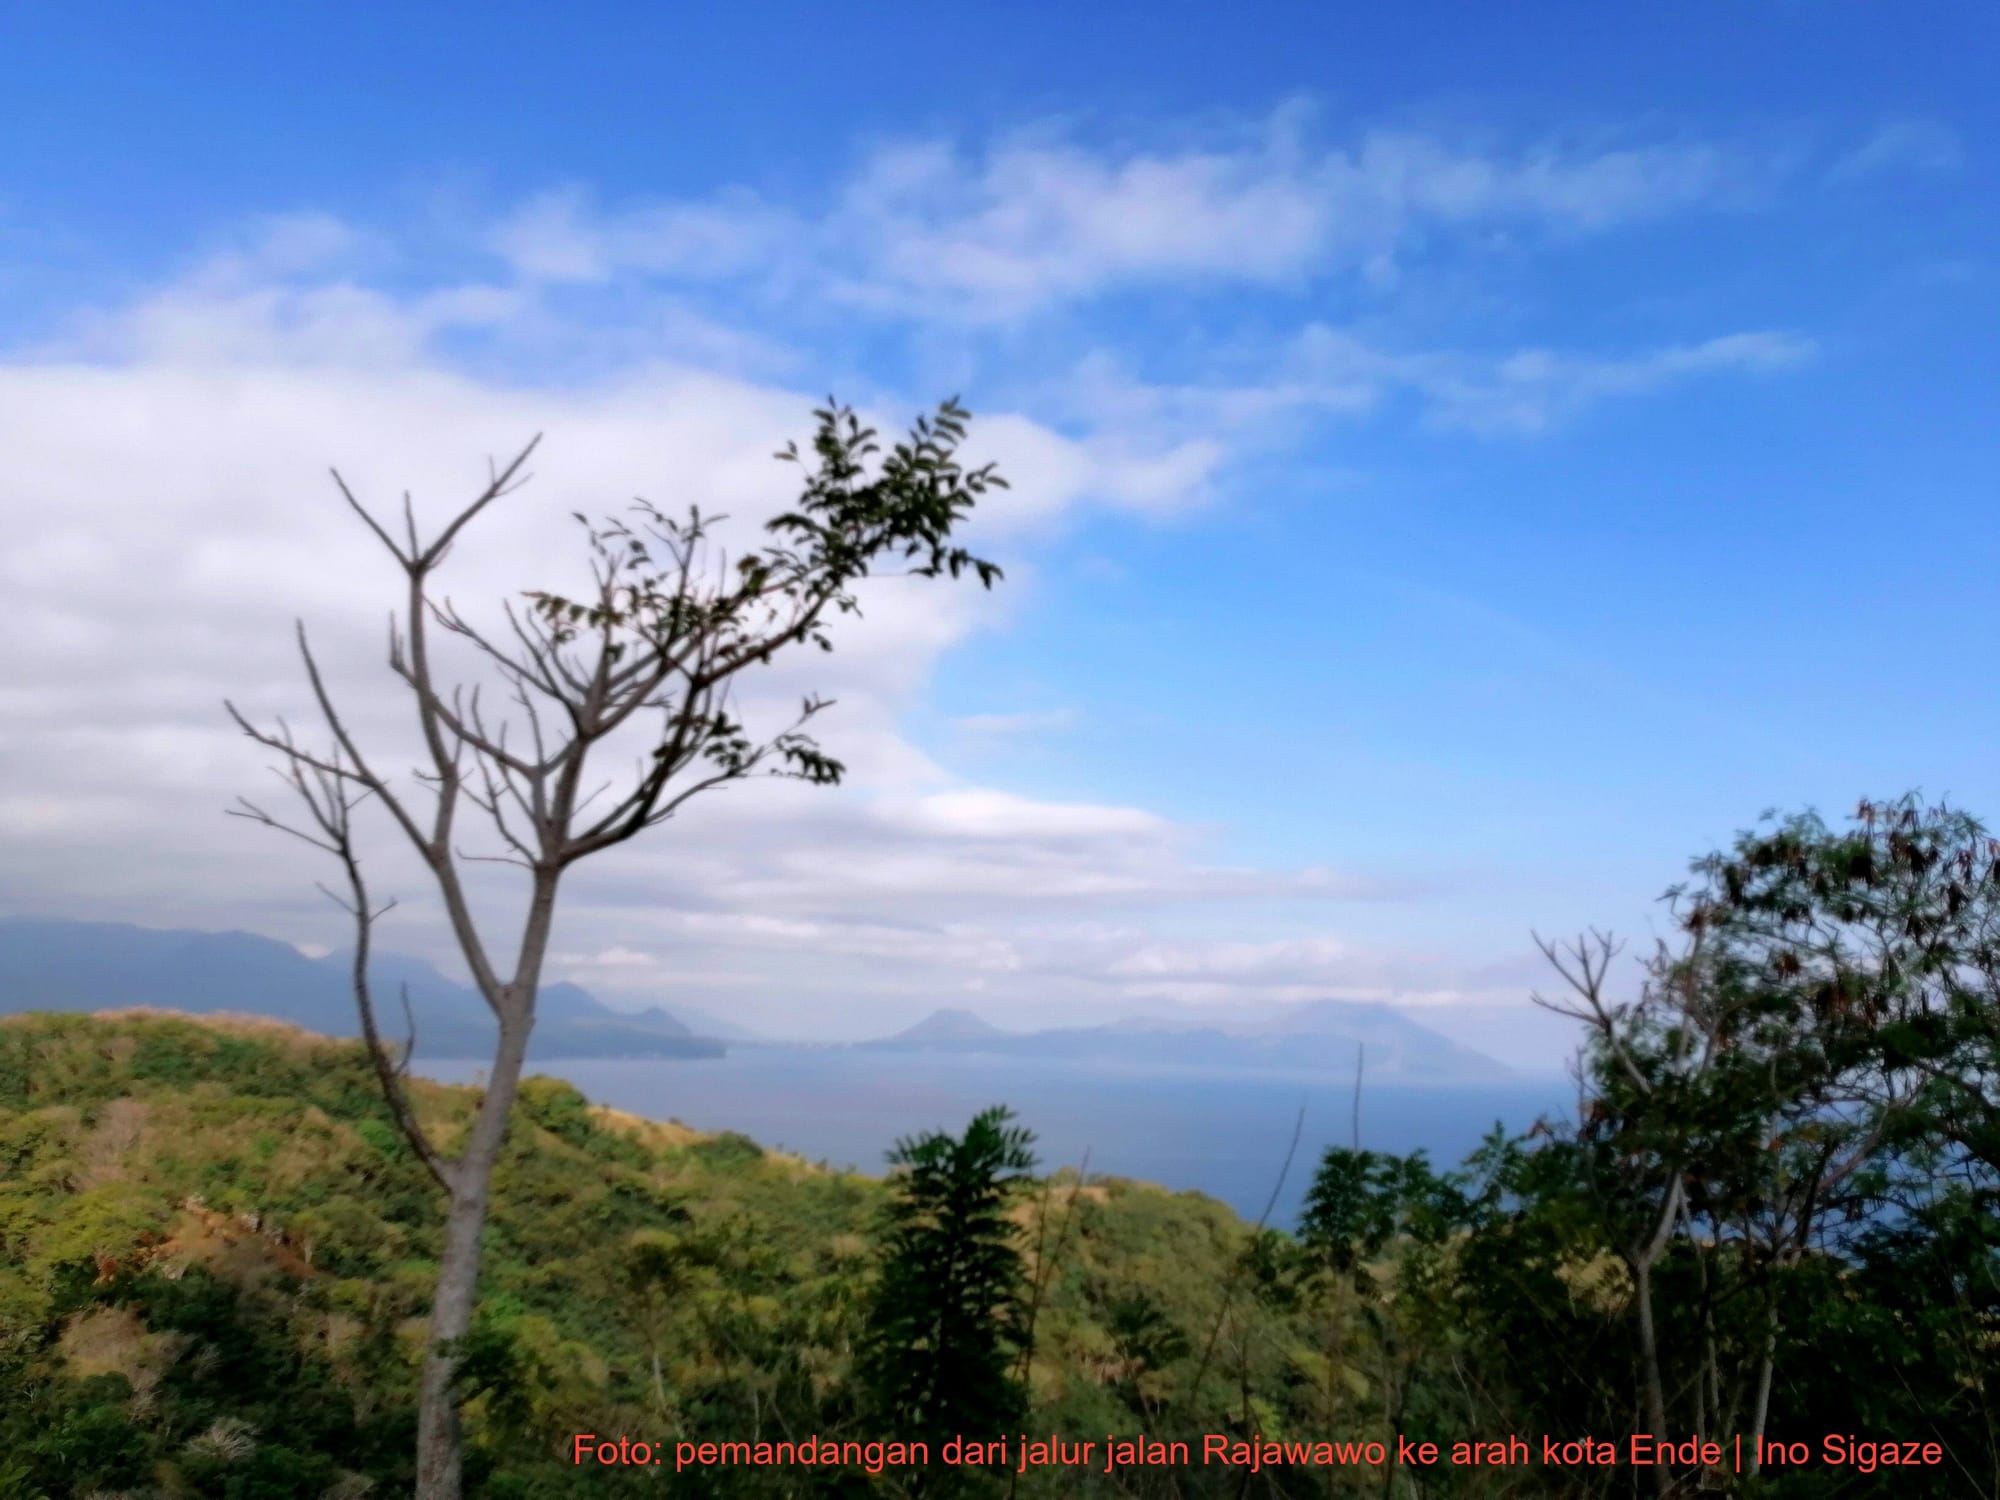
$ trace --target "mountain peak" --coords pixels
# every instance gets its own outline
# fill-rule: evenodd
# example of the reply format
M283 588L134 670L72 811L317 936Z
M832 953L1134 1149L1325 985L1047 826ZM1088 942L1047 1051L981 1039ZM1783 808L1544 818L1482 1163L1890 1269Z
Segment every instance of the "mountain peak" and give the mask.
M951 1042L975 1041L1008 1035L970 1010L959 1008L940 1008L909 1028L897 1033L887 1040L902 1043Z
M0 917L0 1014L43 1009L69 1011L142 1007L198 1014L226 1012L261 1015L327 1035L352 1036L358 1024L351 984L352 950L310 958L288 943L250 933L154 929L129 925ZM558 1056L720 1056L720 1044L694 1037L680 1021L658 1008L632 1016L613 1010L573 984L553 980L541 989L540 1015L529 1057L539 1062ZM407 997L424 1057L487 1056L492 1044L492 1015L476 990L421 958L378 952L370 957L370 977L387 1032L399 1039L404 1031L402 1001Z
M1133 1017L1106 1025L1019 1032L1000 1031L969 1011L944 1008L895 1036L859 1045L875 1048L998 1054L1056 1060L1103 1060L1196 1069L1350 1076L1360 1064L1369 1076L1418 1081L1502 1077L1509 1071L1497 1062L1430 1029L1390 1004L1329 998L1288 1005L1268 1015L1232 1008L1189 1008L1163 1015Z

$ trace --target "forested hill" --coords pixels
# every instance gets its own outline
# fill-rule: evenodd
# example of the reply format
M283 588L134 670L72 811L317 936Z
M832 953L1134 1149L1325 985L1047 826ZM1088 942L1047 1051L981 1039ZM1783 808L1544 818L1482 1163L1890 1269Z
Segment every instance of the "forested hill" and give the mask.
M1425 1027L1391 1005L1331 999L1288 1004L1277 1017L1230 1025L1171 1017L1138 1017L1111 1024L1008 1032L963 1009L942 1009L891 1037L855 1044L866 1049L987 1054L1048 1061L1115 1062L1222 1072L1347 1076L1365 1061L1369 1078L1415 1083L1490 1081L1506 1078L1510 1071L1495 1060Z
M1540 1436L1630 1435L1639 1387L1633 1280L1619 1251L1625 1201L1601 1190L1613 1160L1590 1137L1493 1139L1461 1170L1334 1149L1317 1165L1297 1236L1256 1230L1216 1201L1128 1182L1022 1176L995 1189L991 1239L975 1247L993 1288L933 1323L925 1299L943 1284L965 1165L975 1133L930 1139L921 1168L878 1180L766 1152L751 1141L595 1109L567 1083L526 1081L494 1183L479 1315L467 1347L468 1500L672 1493L676 1495L1381 1496L1597 1499L1648 1492L1626 1461L1545 1462ZM440 1196L387 1115L360 1047L261 1019L26 1014L0 1020L0 1498L343 1500L410 1494L417 1370L441 1236ZM1811 1447L1809 1463L1728 1493L1816 1500L1884 1494L1933 1500L1983 1493L1999 1467L1991 1357L2000 1329L1989 1196L1944 1186L1838 1253L1811 1252L1785 1268L1770 1321L1738 1315L1764 1274L1737 1246L1692 1239L1670 1245L1654 1282L1672 1391L1710 1371L1740 1433L1757 1361L1774 1355L1767 1432ZM1192 1465L920 1475L733 1465L684 1474L571 1464L576 1433L695 1443L897 1439L896 1368L975 1346L998 1352L1006 1431L1103 1441L1106 1434L1300 1444L1436 1441L1445 1455L1511 1432L1536 1445L1525 1464L1447 1461L1414 1489L1380 1466L1306 1457L1259 1467ZM412 1080L416 1110L448 1151L471 1117L476 1091ZM1940 1454L1911 1469L1828 1464L1820 1444L1828 1432ZM899 1345L884 1330L952 1327Z
M247 932L214 932L144 928L129 924L0 917L0 1014L33 1010L86 1011L154 1006L197 1013L232 1012L267 1016L333 1036L359 1036L349 953L311 959L287 943ZM530 1059L588 1056L716 1057L725 1049L658 1007L639 1012L613 1011L577 985L551 982L541 988ZM405 999L414 1025L418 1055L426 1059L491 1056L494 1024L486 1004L470 985L453 981L424 960L378 951L370 970L383 1032L400 1043L406 1036Z
M359 1047L265 1020L132 1015L17 1015L0 1022L0 1497L127 1493L258 1497L408 1493L415 1373L440 1230L439 1198L390 1123ZM497 1181L471 1410L478 1495L623 1494L616 1474L577 1471L556 1459L571 1432L689 1433L731 1439L773 1430L852 1432L857 1421L848 1381L886 1193L883 1182L768 1153L740 1135L710 1135L592 1107L567 1083L528 1080ZM1120 1353L1117 1310L1150 1309L1156 1338L1199 1325L1251 1229L1215 1200L1117 1181L1094 1181L1080 1197L1060 1185L1019 1205L1024 1225L1068 1226L1060 1274L1048 1289L1033 1383L1054 1420L1100 1432L1121 1423L1127 1387L1150 1389L1159 1378ZM448 1139L469 1120L474 1090L413 1081L420 1109Z

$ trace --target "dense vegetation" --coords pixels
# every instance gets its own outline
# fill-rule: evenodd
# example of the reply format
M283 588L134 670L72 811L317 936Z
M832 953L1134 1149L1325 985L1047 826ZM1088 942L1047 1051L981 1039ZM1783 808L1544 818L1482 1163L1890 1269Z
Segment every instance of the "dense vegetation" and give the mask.
M1459 1169L1336 1149L1321 1162L1297 1233L1258 1230L1211 1200L1128 1183L1031 1176L1030 1139L998 1113L902 1148L899 1171L879 1181L593 1108L567 1084L530 1079L500 1167L479 1318L466 1349L469 1487L477 1495L931 1493L1604 1497L1711 1490L1779 1496L2000 1495L2000 1125L1994 997L2000 978L2000 849L1969 818L1909 802L1864 810L1846 831L1804 817L1774 824L1703 862L1674 902L1685 942L1656 955L1636 1001L1609 1000L1605 944L1555 949L1587 1031L1578 1117L1491 1139ZM19 1018L0 1025L0 1496L179 1495L232 1499L408 1493L416 1367L440 1231L439 1195L389 1117L362 1050L278 1026L133 1016ZM937 1438L973 1419L1100 1445L1086 1468L707 1467L686 1473L572 1463L576 1433L670 1441ZM1201 1463L1203 1437L1438 1443L1437 1464ZM1743 1473L1624 1463L1636 1433L1806 1442L1811 1461ZM1936 1446L1936 1460L1906 1468L1827 1463L1826 1435ZM1191 1463L1102 1472L1105 1434L1190 1443ZM474 1090L415 1086L426 1125L447 1142L473 1117ZM1543 1435L1616 1444L1616 1463L1543 1463ZM1500 1452L1452 1445L1524 1436L1528 1461Z
M153 1016L40 1016L0 1023L0 1496L149 1492L222 1497L406 1494L421 1316L440 1230L438 1194L388 1118L361 1048L275 1025ZM706 1136L593 1108L562 1082L531 1079L502 1164L482 1308L468 1368L474 1487L491 1496L657 1492L652 1471L576 1470L569 1461L573 1433L714 1437L877 1435L855 1376L888 1194L883 1183L768 1153L739 1135ZM1010 1223L1031 1241L1044 1217L1064 1250L1044 1293L1033 1372L1037 1422L1089 1433L1127 1424L1161 1380L1108 1309L1141 1299L1190 1324L1210 1310L1219 1278L1250 1237L1229 1209L1204 1198L1109 1181L1082 1190L1061 1176L1022 1192ZM474 1090L415 1084L427 1121L447 1138L471 1117ZM794 1492L797 1477L742 1469L714 1480L718 1492Z

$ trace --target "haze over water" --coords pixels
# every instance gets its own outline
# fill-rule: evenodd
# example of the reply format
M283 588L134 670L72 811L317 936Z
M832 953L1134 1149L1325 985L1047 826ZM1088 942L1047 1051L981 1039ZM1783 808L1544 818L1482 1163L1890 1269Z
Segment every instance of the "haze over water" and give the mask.
M1079 1164L1088 1149L1090 1172L1208 1193L1253 1220L1271 1199L1301 1107L1306 1111L1299 1144L1269 1222L1291 1227L1324 1148L1355 1141L1352 1079L1156 1069L987 1055L742 1047L715 1061L558 1059L535 1069L572 1081L591 1101L650 1118L673 1118L704 1131L737 1130L767 1146L875 1175L896 1138L929 1129L959 1130L978 1109L1005 1102L1035 1134L1044 1170ZM1560 1076L1476 1084L1423 1086L1363 1080L1359 1140L1364 1148L1393 1153L1427 1150L1436 1164L1456 1166L1497 1120L1515 1132L1572 1103L1573 1085ZM480 1065L440 1059L420 1066L427 1075L445 1082L474 1082Z

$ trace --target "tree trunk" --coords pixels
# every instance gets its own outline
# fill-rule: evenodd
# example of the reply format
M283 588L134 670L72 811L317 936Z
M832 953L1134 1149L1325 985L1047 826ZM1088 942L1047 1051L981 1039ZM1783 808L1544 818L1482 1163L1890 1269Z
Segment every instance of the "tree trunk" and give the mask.
M1646 1420L1651 1434L1658 1442L1668 1442L1667 1425L1651 1284L1651 1260L1636 1261L1632 1266L1639 1333ZM1663 1497L1671 1493L1672 1477L1666 1465L1656 1463L1652 1468L1655 1492Z
M458 1396L454 1388L460 1358L457 1343L469 1331L476 1303L483 1231L489 1209L491 1180L518 1087L532 1015L531 1005L514 1006L515 986L505 989L510 1019L503 1021L494 1067L466 1148L456 1167L421 1379L415 1500L460 1500L462 1459Z
M1761 1440L1765 1432L1775 1364L1775 1351L1778 1329L1778 1311L1775 1288L1767 1307L1767 1320L1751 1418L1751 1435L1753 1439L1747 1471L1754 1478L1760 1471Z

